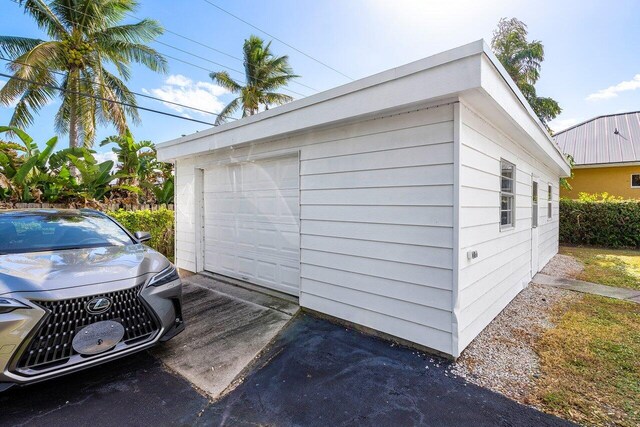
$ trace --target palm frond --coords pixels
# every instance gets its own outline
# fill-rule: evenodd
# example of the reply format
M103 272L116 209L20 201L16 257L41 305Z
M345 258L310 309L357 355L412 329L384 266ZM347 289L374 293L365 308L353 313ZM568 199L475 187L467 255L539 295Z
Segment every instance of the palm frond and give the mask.
M223 88L228 90L233 93L240 93L243 87L233 79L232 79L227 71L222 71L220 72L213 72L209 74L210 78Z
M43 41L39 39L11 36L0 36L0 52L12 58L15 58L23 55L27 52L34 48L41 43L43 43Z
M104 22L105 27L114 25L126 18L127 14L135 11L139 5L138 0L100 0L100 13ZM95 0L83 0L91 2Z
M126 116L130 117L134 123L139 123L140 119L137 108L137 101L135 95L128 90L124 82L103 68L99 72L100 86L103 90L101 96L108 99L132 105L134 107L125 106L120 104L100 102L100 106L104 113L106 108L108 110L105 116L110 118L110 122L114 124L120 134L124 134L127 128Z
M9 98L11 103L15 98L14 94L19 92L22 95L16 105L10 121L10 125L20 128L25 128L33 124L34 119L33 112L37 112L57 95L57 91L49 87L16 80L11 78L0 91L0 101L6 104ZM50 85L55 86L56 82L51 73L47 70L41 70L37 77L36 81Z
M42 0L19 0L19 4L24 6L25 11L33 17L39 27L43 29L51 37L61 39L68 34L68 30L56 14L48 4Z
M157 21L150 19L144 19L138 23L108 27L92 34L91 37L97 39L103 39L126 42L135 44L135 43L152 41L153 40L164 33L164 29Z
M118 40L109 39L100 37L95 40L105 57L112 61L120 61L126 63L134 62L141 64L154 71L163 73L167 71L167 60L159 53L154 49L145 45Z
M214 124L216 126L220 125L228 121L228 118L240 107L241 103L241 98L239 97L233 100L223 108L224 109L220 112L215 121Z
M60 44L58 41L43 41L31 49L15 59L8 67L12 71L16 77L33 80L41 72L45 69L52 71L64 71L66 67L66 57Z
M287 103L293 101L294 98L286 94L269 92L264 94L264 98L266 105L282 105Z

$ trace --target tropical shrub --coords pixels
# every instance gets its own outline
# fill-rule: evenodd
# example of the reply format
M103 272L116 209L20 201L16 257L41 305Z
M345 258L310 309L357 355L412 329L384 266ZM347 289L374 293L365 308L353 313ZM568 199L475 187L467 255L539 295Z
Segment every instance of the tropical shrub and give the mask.
M147 244L173 261L174 253L174 211L163 208L155 211L147 210L127 211L121 209L106 213L114 218L132 233L139 231L146 231L151 233L152 238Z
M84 205L95 205L99 203L150 204L167 204L173 202L173 165L157 161L155 146L149 141L136 142L128 131L124 136L108 137L101 145L116 144L113 150L118 160L117 164L110 160L98 163L94 150L83 147L67 148L54 152L58 140L56 136L44 144L45 148L42 151L29 135L16 127L0 126L0 133L15 135L20 142L0 141L0 202L29 203L72 203Z
M615 248L629 247L634 248L640 248L640 200L620 200L607 195L603 196L585 196L580 200L560 200L560 242L569 244L584 245L594 245Z
M578 200L584 202L607 202L624 201L625 199L620 196L616 196L612 195L607 192L599 193L592 193L580 192L578 195Z

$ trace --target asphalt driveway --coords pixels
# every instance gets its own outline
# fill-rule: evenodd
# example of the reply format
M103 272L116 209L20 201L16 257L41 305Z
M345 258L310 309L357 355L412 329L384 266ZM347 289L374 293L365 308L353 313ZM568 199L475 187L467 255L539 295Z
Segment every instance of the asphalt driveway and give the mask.
M208 400L195 391L188 381L166 371L160 362L147 353L141 353L64 377L22 388L13 388L0 395L0 426L77 426L190 425L194 423L198 413L207 405Z
M279 336L238 387L221 399L212 403L195 391L186 380L166 371L160 363L146 353L67 377L21 389L14 389L0 396L0 425L6 425L159 425L378 425L399 425L550 426L570 425L564 421L516 403L502 396L454 377L448 371L448 364L441 359L406 349L308 315L298 315Z

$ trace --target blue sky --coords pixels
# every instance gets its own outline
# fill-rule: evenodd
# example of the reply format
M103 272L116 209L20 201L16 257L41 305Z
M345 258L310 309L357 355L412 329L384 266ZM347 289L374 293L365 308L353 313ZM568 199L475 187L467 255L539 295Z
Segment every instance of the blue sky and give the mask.
M419 59L482 38L489 40L500 17L517 17L528 25L531 38L541 40L545 44L546 58L542 70L542 77L537 86L539 95L553 97L560 103L564 113L550 125L556 131L601 114L640 110L640 2L636 0L527 1L507 0L484 1L470 0L429 1L423 0L277 0L260 2L244 0L210 0L216 4L301 50L356 79ZM253 33L268 39L266 35L225 14L203 1L147 0L142 2L135 16L157 19L168 29L240 58L243 40ZM169 72L165 75L155 74L139 66L134 67L129 89L208 110L218 111L232 98L210 81L207 71L169 59ZM296 73L302 76L300 82L320 91L348 82L346 78L275 40L271 47L277 55L287 54ZM132 128L136 139L150 139L157 143L207 128L208 126L141 111L142 125ZM3 0L0 6L0 34L32 37L45 37L13 1ZM167 33L158 40L237 70L242 70L242 62ZM53 116L59 105L56 101L43 109L29 132L42 142L53 135ZM178 110L154 101L140 98L138 104L205 121L214 121L213 117L192 111ZM219 66L159 44L153 44L157 50L214 71L224 69ZM13 109L0 106L0 125L8 122ZM316 93L302 85L292 84L289 89L304 95ZM97 141L114 132L111 128L101 128ZM232 77L241 78L240 74L230 71ZM59 147L67 146L64 136Z

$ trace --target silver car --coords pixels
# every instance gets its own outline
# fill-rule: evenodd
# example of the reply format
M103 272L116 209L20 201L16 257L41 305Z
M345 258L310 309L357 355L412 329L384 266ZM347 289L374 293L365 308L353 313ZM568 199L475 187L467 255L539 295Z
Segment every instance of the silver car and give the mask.
M149 233L139 232L132 235L108 215L92 210L39 210L0 211L0 392L16 384L26 384L44 380L99 364L145 349L173 337L184 329L182 313L182 285L176 269L164 256L143 244L150 239Z

